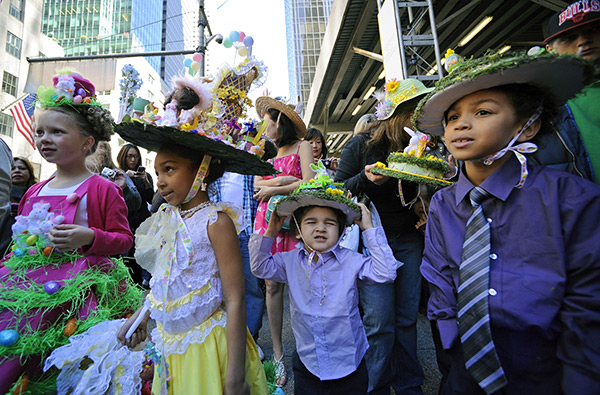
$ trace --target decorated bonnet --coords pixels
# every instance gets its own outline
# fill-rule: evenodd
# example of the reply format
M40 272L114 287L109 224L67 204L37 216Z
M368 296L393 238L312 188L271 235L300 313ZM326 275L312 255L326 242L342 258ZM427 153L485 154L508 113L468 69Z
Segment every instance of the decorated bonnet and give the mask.
M299 207L314 206L328 207L342 211L346 216L346 225L349 225L361 217L361 210L359 206L350 199L350 193L343 187L343 183L335 183L326 172L318 172L315 178L306 183L302 183L293 193L279 200L275 208L278 215L283 216L292 215Z
M402 104L421 97L426 94L432 91L434 89L425 87L421 81L413 79L398 80L394 78L387 81L383 90L375 92L373 96L376 97L379 102L377 105L375 114L378 120L386 120L392 116L396 108Z

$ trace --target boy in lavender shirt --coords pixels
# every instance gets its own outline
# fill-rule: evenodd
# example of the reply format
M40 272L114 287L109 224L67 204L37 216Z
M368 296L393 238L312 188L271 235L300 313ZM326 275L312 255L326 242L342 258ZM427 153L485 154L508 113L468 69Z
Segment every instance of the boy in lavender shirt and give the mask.
M319 176L316 181L302 185L296 192L278 202L264 237L255 233L250 240L251 269L256 276L288 284L291 308L291 322L296 341L296 351L293 358L295 394L366 394L368 381L364 357L368 344L358 308L357 280L378 283L392 282L395 278L398 265L388 244L382 227L373 228L370 212L363 204L355 205L340 184L334 184L328 176ZM272 255L270 251L275 237L282 226L285 216L293 213L291 224L304 244L302 248ZM363 231L364 242L372 254L369 258L356 252L338 246L345 227L355 221Z
M428 306L428 317L437 322L443 346L453 359L443 393L472 394L600 394L600 197L600 186L575 176L543 167L528 167L524 153L536 151L536 145L529 142L539 133L549 132L554 102L563 102L583 87L586 66L582 61L569 57L540 53L532 55L492 55L463 62L438 83L436 89L419 104L413 120L422 132L443 135L453 157L465 163L456 184L436 193L431 200L421 272L430 283L431 295Z

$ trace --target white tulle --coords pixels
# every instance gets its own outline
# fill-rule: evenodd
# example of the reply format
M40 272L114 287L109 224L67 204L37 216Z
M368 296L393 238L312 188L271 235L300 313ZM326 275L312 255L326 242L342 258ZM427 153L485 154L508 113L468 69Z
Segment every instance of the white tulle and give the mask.
M61 371L57 380L57 394L63 394L132 394L139 394L141 390L141 381L140 374L143 368L144 356L144 351L132 351L118 341L116 336L126 319L101 322L82 334L71 337L68 344L54 350L44 363L44 372L54 366ZM92 361L83 371L81 362L87 359Z

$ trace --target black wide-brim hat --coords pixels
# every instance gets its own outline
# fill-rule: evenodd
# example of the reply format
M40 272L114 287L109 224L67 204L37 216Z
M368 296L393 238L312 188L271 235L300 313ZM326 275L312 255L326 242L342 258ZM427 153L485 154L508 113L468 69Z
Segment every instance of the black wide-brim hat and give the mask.
M219 159L224 166L224 171L248 175L270 176L277 173L274 167L269 163L262 160L257 156L214 139L192 132L185 131L170 127L158 126L141 122L134 121L132 122L124 122L114 125L114 129L124 140L148 150L157 152L162 149L174 146L179 146L198 153L200 159L205 155L209 155L214 159Z
M423 133L440 136L444 135L444 115L449 108L460 99L474 92L508 84L528 84L538 86L552 93L558 104L562 104L579 92L584 86L591 69L590 63L583 59L569 55L558 55L543 51L536 55L528 55L524 53L500 54L487 55L480 58L467 60L458 66L448 75L437 82L434 91L430 93L420 101L412 117L413 124Z

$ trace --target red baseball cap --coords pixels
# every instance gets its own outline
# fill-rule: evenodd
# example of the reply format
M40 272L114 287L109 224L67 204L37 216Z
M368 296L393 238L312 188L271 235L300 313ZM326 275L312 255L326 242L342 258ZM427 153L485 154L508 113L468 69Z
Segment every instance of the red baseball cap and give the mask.
M551 17L548 23L546 37L543 43L547 43L558 36L575 28L592 23L600 21L600 0L580 0L571 4L555 14Z

